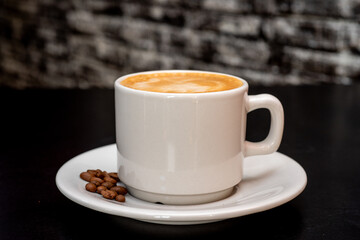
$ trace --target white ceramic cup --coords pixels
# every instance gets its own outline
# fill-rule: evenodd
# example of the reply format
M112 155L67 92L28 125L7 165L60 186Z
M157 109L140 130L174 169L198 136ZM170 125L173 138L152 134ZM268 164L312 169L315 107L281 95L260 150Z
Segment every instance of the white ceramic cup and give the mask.
M225 91L204 93L166 93L152 92L132 89L119 84L123 80L132 75L162 72L204 72L202 71L168 70L136 73L120 77L115 83L116 136L118 169L119 177L128 189L131 195L143 200L168 204L198 204L222 199L230 195L234 187L241 181L243 174L243 159L248 156L265 154L269 154L277 150L280 144L283 132L284 116L282 106L278 99L271 95L267 94L248 96L248 83L241 78L235 77L244 83L241 87ZM271 114L271 122L269 134L263 141L254 143L245 140L247 113L260 108L267 108Z

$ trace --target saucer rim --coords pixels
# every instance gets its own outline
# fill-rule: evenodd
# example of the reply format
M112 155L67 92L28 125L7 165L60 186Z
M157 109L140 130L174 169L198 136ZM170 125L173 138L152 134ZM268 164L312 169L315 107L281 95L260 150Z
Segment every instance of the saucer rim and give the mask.
M238 205L217 208L211 210L206 208L198 210L194 209L184 210L188 206L196 207L196 205L178 206L171 205L172 209L161 209L162 205L154 205L153 209L129 206L125 203L121 204L106 200L107 204L100 196L89 200L84 198L80 190L77 195L72 194L64 185L62 178L63 174L66 174L66 169L73 164L98 152L116 151L116 144L111 144L89 150L78 155L70 159L60 167L56 175L56 184L61 193L71 200L81 205L94 210L108 214L122 217L126 217L142 221L163 224L195 224L213 222L247 215L268 210L279 206L290 201L300 194L305 188L307 184L307 176L305 170L293 159L281 153L276 152L270 155L285 159L294 166L291 167L298 170L301 178L297 180L298 184L295 188L284 196L277 200L271 199L267 199L263 200L260 206L258 200L245 209ZM129 195L126 200L131 202L135 201L142 202L146 204L151 204ZM201 206L215 204L213 203L207 203L205 204L200 204ZM101 202L100 206L96 206L96 202ZM258 158L262 156L253 156L250 158ZM217 202L217 204L227 199L226 198ZM239 188L241 183L235 187ZM105 160L110 157L104 157ZM164 205L165 208L170 206ZM79 181L84 181L79 178Z

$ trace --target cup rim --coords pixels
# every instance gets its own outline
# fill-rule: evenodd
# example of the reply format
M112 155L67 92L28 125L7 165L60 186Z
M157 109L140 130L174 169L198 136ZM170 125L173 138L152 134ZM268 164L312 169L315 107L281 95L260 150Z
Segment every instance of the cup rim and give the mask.
M115 89L118 88L124 89L124 90L136 93L148 94L153 95L181 96L194 96L207 95L205 96L212 95L218 95L234 93L240 91L244 89L248 89L248 82L243 79L237 76L229 74L217 72L210 71L196 70L186 70L180 69L182 70L157 70L137 72L124 75L116 79L114 83ZM122 85L119 83L129 77L137 75L146 74L161 73L163 72L168 72L172 73L177 72L184 72L201 73L216 74L235 78L239 80L243 83L242 85L238 87L233 89L213 92L188 93L175 93L159 92L155 92L136 89L130 88Z

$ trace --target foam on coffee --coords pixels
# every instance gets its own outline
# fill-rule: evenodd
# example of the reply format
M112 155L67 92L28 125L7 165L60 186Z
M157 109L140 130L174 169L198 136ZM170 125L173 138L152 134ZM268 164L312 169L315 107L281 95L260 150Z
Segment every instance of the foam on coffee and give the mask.
M134 89L153 92L174 93L198 93L215 92L228 90L240 87L243 84L240 80L234 77L219 74L211 73L189 72L160 72L162 73L140 74L131 76L122 81L120 84L127 87Z

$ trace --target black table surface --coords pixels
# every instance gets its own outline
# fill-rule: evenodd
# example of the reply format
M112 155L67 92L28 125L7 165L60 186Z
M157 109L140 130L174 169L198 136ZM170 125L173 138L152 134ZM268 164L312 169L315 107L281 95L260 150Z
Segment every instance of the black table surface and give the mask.
M278 97L283 104L285 113L285 124L283 140L279 151L296 160L307 171L308 183L303 193L286 204L266 211L213 223L182 226L159 225L106 214L89 209L73 202L61 194L55 185L55 177L59 168L72 157L89 150L115 142L114 97L113 90L105 89L75 90L47 90L43 89L17 90L0 87L0 239L97 239L107 237L139 237L147 239L176 238L225 237L248 239L360 239L360 85L344 86L301 86L251 87L249 94L269 93ZM260 140L266 136L269 126L269 113L265 110L257 110L248 115L247 139L254 141Z

